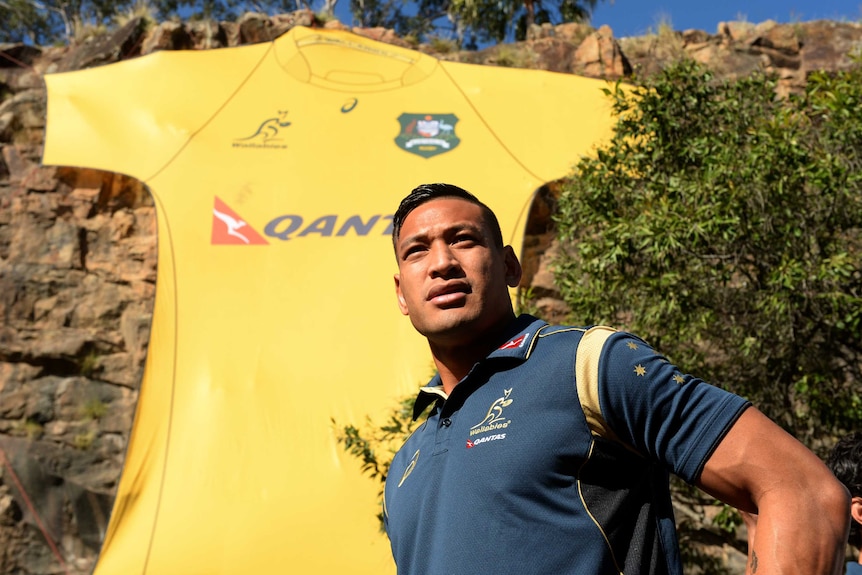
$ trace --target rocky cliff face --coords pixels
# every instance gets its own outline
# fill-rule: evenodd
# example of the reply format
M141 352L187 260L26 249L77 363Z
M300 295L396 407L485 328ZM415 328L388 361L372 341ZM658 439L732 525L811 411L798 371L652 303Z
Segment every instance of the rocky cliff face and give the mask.
M0 106L0 372L0 451L3 466L0 494L0 573L54 573L64 560L70 573L88 573L105 527L130 428L147 345L156 271L155 211L144 187L129 178L87 170L48 168L39 166L45 123L45 96L41 78L46 66L55 66L62 51L41 53L26 47L6 47L0 54L0 91L6 94Z
M65 48L41 48L19 45L0 45L0 573L91 573L122 466L147 349L156 274L155 212L151 197L140 183L124 176L90 170L40 166L46 118L43 74L100 65L164 49L208 49L271 40L294 25L342 27L338 22L320 23L307 11L272 17L251 15L236 23L163 23L152 28L135 19L113 34ZM787 25L720 23L715 34L695 30L616 40L611 30L576 24L535 27L528 42L491 47L480 52L435 53L439 57L489 65L526 67L612 79L656 71L670 59L687 55L726 75L741 75L760 68L778 73L782 94L801 89L810 70L838 70L850 65L848 54L862 46L862 27L856 24L820 22ZM558 298L547 263L554 251L551 218L555 186L550 185L538 195L528 226L524 260L527 277L542 310L551 319L564 319L566 310ZM386 29L355 29L358 33L393 44L408 45ZM733 552L726 560L740 570L745 558ZM415 48L432 53L429 45Z

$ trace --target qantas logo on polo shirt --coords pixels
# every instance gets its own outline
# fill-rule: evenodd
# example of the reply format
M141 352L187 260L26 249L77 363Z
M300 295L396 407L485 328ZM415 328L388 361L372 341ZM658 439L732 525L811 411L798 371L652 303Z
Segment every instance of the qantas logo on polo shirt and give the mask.
M504 434L497 434L485 436L474 440L467 440L466 444L466 448L469 449L486 442L505 439L507 434L503 433Z
M497 349L503 350L510 349L514 349L523 347L525 341L529 333L526 333L514 339L507 342Z
M257 228L246 220L219 198L215 196L212 220L211 245L269 245L264 236L284 241L297 239L318 237L322 238L352 236L392 236L392 215L375 214L370 216L329 214L313 218L304 217L298 214L287 214L277 215L268 221L263 228L263 234L259 233Z

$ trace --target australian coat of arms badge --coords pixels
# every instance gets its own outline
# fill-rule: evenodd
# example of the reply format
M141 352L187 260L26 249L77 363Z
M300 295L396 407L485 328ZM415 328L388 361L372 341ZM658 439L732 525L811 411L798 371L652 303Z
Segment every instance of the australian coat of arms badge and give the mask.
M451 151L459 145L460 140L455 133L455 129L458 119L454 114L417 114L403 113L398 119L402 130L394 140L398 146L408 152L427 158Z

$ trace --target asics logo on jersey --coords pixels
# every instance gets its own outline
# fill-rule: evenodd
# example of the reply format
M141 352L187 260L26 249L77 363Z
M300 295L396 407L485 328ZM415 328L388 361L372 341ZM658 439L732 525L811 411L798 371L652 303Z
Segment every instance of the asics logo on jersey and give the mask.
M353 97L348 100L341 108L341 112L346 114L350 112L357 106L358 102L357 98Z

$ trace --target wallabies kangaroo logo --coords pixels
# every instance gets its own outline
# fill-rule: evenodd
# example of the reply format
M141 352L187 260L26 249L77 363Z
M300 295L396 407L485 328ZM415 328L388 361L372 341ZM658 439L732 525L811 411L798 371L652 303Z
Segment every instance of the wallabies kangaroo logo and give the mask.
M242 146L244 141L254 144L265 145L283 141L278 136L282 128L286 128L290 126L291 122L287 120L288 111L278 111L278 116L264 120L253 134L244 138L239 138L234 141L236 145Z
M513 402L509 397L513 389L511 388L504 391L504 395L493 402L490 407L485 417L482 421L471 428L472 430L482 426L491 425L503 419L503 409Z

